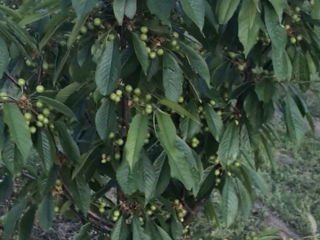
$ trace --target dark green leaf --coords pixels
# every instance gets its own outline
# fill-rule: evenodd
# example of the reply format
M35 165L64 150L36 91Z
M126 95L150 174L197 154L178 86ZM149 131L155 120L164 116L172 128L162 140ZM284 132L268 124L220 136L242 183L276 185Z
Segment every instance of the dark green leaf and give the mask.
M0 37L0 53L1 51L0 58L0 80L2 77L4 72L7 68L10 58L7 46L5 41Z
M169 21L171 10L173 9L175 2L174 0L158 1L160 0L147 0L147 5L151 13L156 15L164 24L171 25L170 20Z
M39 208L37 212L37 215L39 222L40 227L45 231L48 231L50 228L52 224L54 216L54 212L53 199L51 193L48 193L43 199L39 206Z
M208 125L210 131L213 137L218 141L220 140L220 137L222 133L223 127L223 123L220 116L213 110L213 108L208 105L206 105L204 109L205 118Z
M186 14L198 27L201 30L201 32L204 24L205 11L205 7L204 0L182 0L180 1L183 10Z
M139 61L145 74L146 76L148 71L149 65L149 56L145 44L136 33L132 33L132 37L134 49L136 54L137 58Z
M43 165L46 172L49 172L53 164L55 163L56 159L56 149L52 138L48 131L45 129L41 129L38 131L37 144L37 150L43 162Z
M105 100L97 111L95 119L96 129L99 135L102 140L106 140L109 138L109 134L115 130L117 126L116 109L115 104L109 100Z
M151 240L149 236L145 233L144 229L140 226L140 223L138 219L134 217L132 227L133 227L132 236L132 240Z
M31 206L24 215L21 220L19 226L19 240L27 240L31 238L31 235L33 227L36 210L36 208L35 206Z
M3 177L5 178L0 182L0 203L1 203L7 199L11 194L13 190L13 182L11 177L7 175L7 176Z
M88 240L90 239L89 232L91 227L91 223L86 223L88 224L83 225L80 230L79 233L78 233L74 236L73 240Z
M234 14L240 2L240 0L218 0L217 5L217 11L218 19L220 24L224 24L228 23L228 22Z
M225 182L223 189L221 202L221 206L223 221L226 226L227 227L231 226L233 222L234 222L238 212L238 204L239 202L236 193L233 181L232 179L228 177Z
M72 0L72 5L75 10L78 17L78 18L82 18L85 15L91 11L98 1L96 0Z

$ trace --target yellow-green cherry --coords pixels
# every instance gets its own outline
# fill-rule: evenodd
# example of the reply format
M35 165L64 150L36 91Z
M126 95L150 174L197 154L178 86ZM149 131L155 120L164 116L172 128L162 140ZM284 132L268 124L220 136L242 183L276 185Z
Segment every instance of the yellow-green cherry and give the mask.
M161 48L157 50L157 54L160 56L162 56L164 54L164 50Z
M140 36L140 38L142 41L146 41L148 38L149 37L145 34L143 32Z
M23 78L19 78L18 81L18 85L21 87L23 87L25 84L26 83L24 79Z
M45 92L44 91L44 86L42 85L38 85L36 88L36 92L41 93Z
M141 33L147 34L146 33L148 32L148 27L144 26L143 25L140 29Z
M100 26L101 24L102 23L100 18L95 18L94 21L94 25L96 26Z
M152 51L153 52L150 52L149 56L151 59L155 59L156 57L156 53Z

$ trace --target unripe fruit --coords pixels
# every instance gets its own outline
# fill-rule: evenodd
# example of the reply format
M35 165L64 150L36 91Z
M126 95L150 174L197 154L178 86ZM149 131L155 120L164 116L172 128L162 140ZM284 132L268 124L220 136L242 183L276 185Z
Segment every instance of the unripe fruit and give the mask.
M297 38L298 41L302 41L303 39L302 35L298 35Z
M42 108L43 107L43 103L41 101L37 101L36 104L37 109L38 108Z
M50 114L50 110L48 108L44 108L42 112L45 116L49 116Z
M101 162L103 164L107 163L107 159L102 159Z
M104 207L100 207L99 210L100 213L104 213L105 211Z
M285 27L288 31L291 27L291 26L287 24L286 26L285 24Z
M244 64L243 64L239 64L238 66L238 70L242 72L243 70L244 72L245 66Z
M100 26L102 22L100 18L95 18L94 21L94 25L96 26Z
M221 179L219 178L217 178L216 181L217 184L221 183Z
M292 44L296 44L296 40L297 41L295 37L291 37L290 40L290 41Z
M133 98L133 102L136 103L138 103L140 99L139 98L138 96L134 96Z
M218 168L217 170L215 170L214 174L216 175L214 176L219 176L220 174L220 170Z
M118 160L122 157L121 156L120 153L115 153L115 159Z
M152 95L151 94L147 94L145 97L146 101L150 101L152 99Z
M229 55L231 59L235 59L237 56L237 54L233 52L229 52Z
M88 22L88 24L87 25L89 30L93 30L94 28L94 26L92 22Z
M37 121L36 124L36 126L40 128L43 127L43 123L41 121Z
M177 199L175 199L174 202L175 205L179 205L180 203L181 202Z
M45 117L43 120L44 125L45 124L49 124L49 119Z
M175 39L179 38L179 34L177 32L173 32L173 36L172 34L173 38L177 38Z
M178 100L179 103L183 103L184 101L184 99L181 95Z
M175 45L175 50L178 51L180 50L180 46L178 44L176 47Z
M122 91L120 90L116 90L116 95L121 97L122 95Z
M81 34L86 34L87 32L88 31L86 26L82 26L80 29Z
M222 112L219 110L218 112L217 110L217 115L222 116Z
M115 135L112 131L109 135L109 139L113 139L115 136Z
M215 101L214 100L210 100L210 105L213 106L215 105Z
M42 65L43 70L46 71L49 69L49 66L47 62L45 60Z
M127 85L125 88L126 92L131 93L133 89L131 85Z
M151 48L150 47L146 47L147 53L150 54L151 50Z
M171 41L171 45L174 46L178 45L177 44L177 39L176 41L175 39Z
M141 217L139 217L139 221L142 225L144 223L144 219Z
M43 114L39 114L37 117L39 121L43 121L44 119L44 115Z
M241 163L240 165L240 162L237 161L233 164L237 167L240 167Z
M55 125L51 123L49 126L51 130L52 128L52 131L55 127L53 126Z
M146 212L148 216L150 216L154 213L150 210L149 210Z
M35 134L37 130L36 127L33 126L29 127L29 129L31 134Z
M184 222L184 218L179 218L179 220L180 222Z
M28 112L27 111L24 115L25 119L29 121L32 119L32 114Z
M112 220L115 222L118 220L118 217L113 216Z
M36 92L41 93L45 92L44 91L44 86L42 85L38 85L36 88Z
M139 88L135 88L137 89L134 89L134 94L138 96L141 94L141 90Z
M145 34L146 33L148 32L148 27L144 26L143 25L140 29L141 32Z
M121 101L121 97L117 95L115 99L115 102L118 103Z
M120 216L120 211L116 210L115 212L114 210L113 216L118 217Z
M25 62L28 67L32 66L32 63L28 58Z
M140 39L143 41L147 41L148 37L146 34L143 33L140 35Z
M23 78L19 78L18 81L18 85L21 87L23 87L25 84L26 83L24 79Z
M239 121L237 120L235 120L235 124L238 126L239 125Z
M296 12L300 12L301 11L300 7L296 7L295 10Z
M122 146L124 143L123 139L119 138L121 139L118 139L116 143L118 144L116 145Z
M160 56L162 56L164 54L164 50L161 48L157 50L157 54Z
M112 101L116 101L117 99L117 95L115 93L111 93L110 98Z
M149 53L149 57L152 59L155 59L156 57L156 53L152 51L152 52Z
M151 205L151 210L154 211L157 209L155 205Z
M151 104L147 104L145 108L145 110L147 114L151 114L152 112L152 105Z
M60 209L58 208L60 207L56 206L54 208L54 212L57 213L58 213Z
M109 41L113 41L115 39L115 35L113 34L109 34L108 39Z
M228 171L227 174L229 176L233 175L231 173L231 172Z

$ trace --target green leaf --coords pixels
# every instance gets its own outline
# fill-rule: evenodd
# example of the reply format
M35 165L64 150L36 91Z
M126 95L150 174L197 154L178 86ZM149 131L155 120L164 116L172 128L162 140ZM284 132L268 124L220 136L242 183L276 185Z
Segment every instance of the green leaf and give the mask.
M27 203L27 201L24 197L23 199L18 200L16 204L10 210L5 217L3 224L3 228L4 228L2 235L2 240L12 240L12 238L14 234L16 225Z
M91 11L95 6L98 1L99 0L72 0L72 5L75 10L78 17L79 18L81 18Z
M253 202L251 197L248 191L245 187L242 182L238 180L236 183L237 183L238 190L239 194L239 210L240 210L242 214L244 219L246 220L250 217L252 206L253 208Z
M167 25L171 25L170 18L170 14L175 4L175 1L173 0L160 1L158 0L147 0L147 5L151 13L156 15L162 22L163 23Z
M33 227L36 210L36 208L35 206L31 206L24 215L21 220L19 226L19 240L27 240L31 238L31 235Z
M97 65L97 67L95 75L95 80L98 88L101 94L105 96L111 93L115 88L119 79L121 66L119 49L118 48L118 44L114 41L109 41Z
M208 105L206 105L204 109L204 113L206 121L208 125L210 132L214 138L218 141L219 141L223 130L223 123L220 116L213 110L213 108Z
M198 113L198 110L196 105L193 101L189 102L185 109L191 113L197 120L197 122L187 117L181 117L179 127L182 133L183 137L184 140L188 140L192 138L193 136L201 131L201 127L200 120Z
M37 142L37 150L43 162L43 165L46 172L49 172L56 160L56 149L52 138L49 133L46 129L41 129L38 131Z
M89 209L90 205L90 188L87 181L86 180L85 176L81 175L83 176L79 176L75 179L74 179L70 185L70 189L72 194L72 197L76 205L82 212L82 213L86 215Z
M161 101L160 99L160 104L164 105L176 112L180 114L181 116L185 116L189 118L195 122L199 124L200 124L200 122L198 118L193 115L184 108L179 104L175 102L171 101L167 99L162 99Z
M105 100L100 107L96 113L95 121L96 127L98 134L102 140L106 140L109 138L109 134L115 130L117 126L117 123L116 108L115 104L109 100Z
M255 5L253 1L251 0L246 0L242 3L238 18L238 37L244 48L244 52L246 57L250 51L257 41L257 39L260 27L260 19L258 15L257 14L257 10Z
M276 50L274 51L284 50L286 46L287 38L287 33L284 27L281 26L278 20L278 18L276 12L267 4L264 5L265 15L265 22L272 44L272 48Z
M79 90L83 85L83 84L76 82L72 82L72 83L61 89L57 94L55 98L56 98L56 100L62 103L66 102L71 95Z
M293 62L293 75L294 79L298 82L302 81L303 82L308 82L310 79L310 75L307 60L303 53L300 49L296 49L296 53Z
M38 99L46 105L51 107L56 111L60 113L61 113L67 117L71 119L71 121L76 121L77 118L76 117L70 108L61 102L57 100L47 97L43 96L39 96Z
M172 240L172 239L168 233L162 228L160 226L156 226L159 233L162 239L163 240Z
M218 150L218 156L223 166L227 166L230 163L235 160L238 155L239 151L239 147L240 141L239 136L240 128L234 123L232 122L227 125L221 138Z
M182 182L188 190L192 189L195 191L200 181L200 173L198 167L197 162L193 155L192 151L188 145L182 140L176 136L176 129L171 119L170 115L163 113L158 112L156 113L159 130L158 135L160 142L167 154L169 159L169 163L172 177L176 178Z
M149 65L149 56L145 44L140 38L137 34L132 32L132 37L134 49L136 54L137 58L139 61L145 74L146 76L148 71Z
M4 122L8 125L10 134L11 135L19 150L22 156L24 162L26 160L29 155L32 146L32 142L30 132L25 119L16 104L12 103L8 103L4 105L3 114L3 118Z
M0 37L0 50L1 54L0 55L0 79L2 78L3 74L7 68L7 67L9 63L10 58L7 46L5 41Z
M43 198L41 204L40 202L39 208L37 212L37 219L38 217L40 227L45 231L48 231L50 228L52 224L54 216L54 212L53 199L51 193L49 193Z
M127 140L124 149L124 156L129 165L131 170L132 170L138 161L140 156L140 153L143 147L146 137L147 139L148 127L148 116L146 115L141 114L137 114L133 119L130 125L130 127L128 133Z
M228 22L234 14L240 2L240 0L218 0L216 10L217 8L217 13L218 19L220 24L224 24L228 23Z
M121 24L122 26L124 15L125 15L129 18L133 18L136 12L136 0L114 0L113 3L113 8L114 14L120 26Z
M276 77L278 81L287 81L291 79L292 73L292 65L289 57L286 51L275 48L273 48L272 51L272 62L274 70L275 77Z
M299 144L301 143L305 134L306 130L305 126L304 119L296 103L293 98L289 95L288 94L285 100L285 120L288 134L292 140Z
M201 32L204 24L205 11L205 7L204 0L181 0L180 2L183 10L186 14L198 27L201 30Z
M145 233L143 228L141 226L139 221L135 216L133 219L132 228L133 226L132 235L132 240L151 240L151 238Z
M225 183L223 187L221 202L221 209L223 221L226 227L230 227L235 220L238 210L238 203L239 203L234 184L231 178L227 177Z
M166 53L163 58L163 76L162 80L166 98L172 101L173 101L177 102L183 91L182 87L183 83L183 73L179 65L174 56L169 53Z
M56 123L56 128L59 134L61 146L62 146L64 153L69 161L76 163L79 161L80 157L80 152L78 147L76 143L69 133L64 123L60 121Z
M3 177L5 178L0 182L0 203L4 202L11 194L13 190L13 182L11 177L7 175L7 176Z
M2 154L3 162L4 162L7 169L8 169L12 176L15 176L18 172L17 166L16 157L17 153L16 146L14 142L10 140L9 140L5 143Z
M122 216L121 216L117 222L116 223L112 231L111 236L111 240L123 240L127 239L128 235L128 229L126 224Z
M129 165L127 161L122 161L122 162L116 171L116 178L123 192L127 195L131 195L137 191L138 187L136 186L135 169L132 171L130 171L130 169Z
M284 9L286 2L286 0L269 0L270 4L271 3L277 14L279 19L280 24L282 20L282 17Z
M201 55L192 48L184 43L180 42L181 47L183 48L187 58L190 64L193 69L198 75L204 79L208 86L210 86L210 74L208 66L206 62Z
M275 91L275 86L273 81L271 80L273 79L266 78L259 80L255 85L255 91L260 101L267 103L271 101L274 93Z
M312 18L316 20L320 20L320 2L319 0L315 0L314 4L312 8L311 15Z
M73 240L88 240L90 239L89 232L91 227L91 223L86 223L88 224L83 225L80 230L79 233L78 233L74 236Z

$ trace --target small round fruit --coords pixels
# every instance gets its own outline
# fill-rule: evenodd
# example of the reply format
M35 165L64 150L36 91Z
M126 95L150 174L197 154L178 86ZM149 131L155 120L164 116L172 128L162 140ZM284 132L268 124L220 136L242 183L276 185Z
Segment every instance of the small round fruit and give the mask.
M214 174L216 175L214 176L219 176L220 174L220 170L218 168L217 170L215 170Z
M286 26L285 24L285 27L288 31L291 27L291 26L287 24Z
M82 26L80 29L81 34L86 34L88 30L86 26Z
M152 105L151 104L147 104L145 108L145 110L147 114L151 114L153 109L152 110Z
M115 159L118 160L121 158L121 154L119 153L115 153Z
M32 114L28 112L27 111L24 115L25 119L29 121L32 119Z
M154 211L157 209L155 205L151 205L151 210Z
M296 44L297 39L295 37L291 37L290 40L290 41L292 44Z
M45 92L44 91L44 86L42 85L38 85L36 88L36 92L41 93Z
M122 95L122 90L116 90L116 95L121 97Z
M144 223L144 219L141 217L139 217L139 221L142 225Z
M143 33L140 35L140 39L143 41L147 41L148 37L146 34Z
M101 159L101 163L103 164L107 163L107 159Z
M55 182L55 183L57 186L61 186L62 185L62 181L59 179L58 178Z
M178 45L176 45L175 48L176 51L179 51L180 50L180 46Z
M95 26L99 26L103 23L102 22L100 18L95 18L94 20L94 24Z
M43 103L41 101L37 101L36 104L37 109L38 108L42 108L43 107Z
M173 38L174 38L178 39L179 37L179 33L175 32L173 32L173 36L172 34Z
M239 121L237 120L235 120L235 124L238 126L239 125Z
M229 177L232 176L231 172L228 171L227 174Z
M43 120L43 123L47 125L48 123L49 125L49 119L45 117Z
M111 93L110 98L112 101L116 101L118 96L114 93Z
M184 218L179 218L179 220L180 222L184 222Z
M113 34L109 34L108 39L109 41L113 41L115 39L115 35Z
M40 128L43 127L43 123L41 121L37 121L36 124L36 126Z
M155 59L156 57L156 53L152 51L152 52L149 53L150 60L151 59Z
M52 131L55 127L53 126L55 125L51 123L49 126L51 130L52 128Z
M295 9L296 12L300 12L301 11L300 7L297 6Z
M127 91L125 92L131 93L133 89L131 85L126 85L125 90Z
M217 178L216 181L217 184L221 183L221 179L219 178Z
M302 41L303 39L302 35L298 35L297 37L297 41Z
M121 211L117 210L115 212L114 210L113 216L118 217L120 216L120 212Z
M161 48L157 50L157 54L158 56L162 56L164 54L164 50Z
M23 78L19 78L18 81L18 85L21 87L23 87L25 84L26 83L24 79Z
M144 26L143 25L140 29L141 33L147 34L146 33L148 32L148 27Z
M134 103L138 103L140 100L138 96L134 96L132 100L133 100Z
M150 101L152 99L152 95L151 94L147 94L145 97L146 101Z
M151 50L151 48L150 47L146 47L147 53L150 54Z
M117 95L115 99L115 102L118 103L121 101L121 97Z
M29 129L31 134L35 134L37 130L36 127L33 126L29 127Z
M56 206L54 208L54 212L57 213L58 213L60 209L58 208L60 207Z
M210 105L213 106L214 106L216 102L214 100L210 100Z
M92 22L88 22L88 24L87 25L89 30L93 30L94 28L94 26Z
M105 208L104 207L100 207L99 210L100 213L104 213L105 212Z
M141 92L140 88L136 88L135 90L134 88L134 94L138 96L142 93Z
M181 202L177 199L175 199L174 202L175 205L179 205L180 203Z
M238 64L238 70L242 72L243 70L244 72L245 66L244 64L240 64L239 66Z
M39 121L43 121L44 119L44 115L43 114L39 114L37 117L37 118Z
M177 44L177 39L176 41L175 39L171 41L171 45L175 47Z
M45 116L49 116L50 115L50 111L49 108L44 108L42 112Z
M109 137L109 139L113 139L115 136L116 135L112 132L110 132Z
M237 167L240 167L241 163L240 165L240 162L237 161L233 164Z
M28 58L25 62L28 67L32 66L32 63Z
M43 70L46 71L49 69L49 65L45 60L42 65Z
M178 100L179 103L183 103L184 101L184 99L181 95Z
M124 140L120 138L121 139L118 139L116 143L118 144L116 145L122 146L124 144Z
M149 210L146 212L148 216L150 216L154 213L150 210Z
M217 110L217 115L222 116L222 112L219 110L218 112Z

